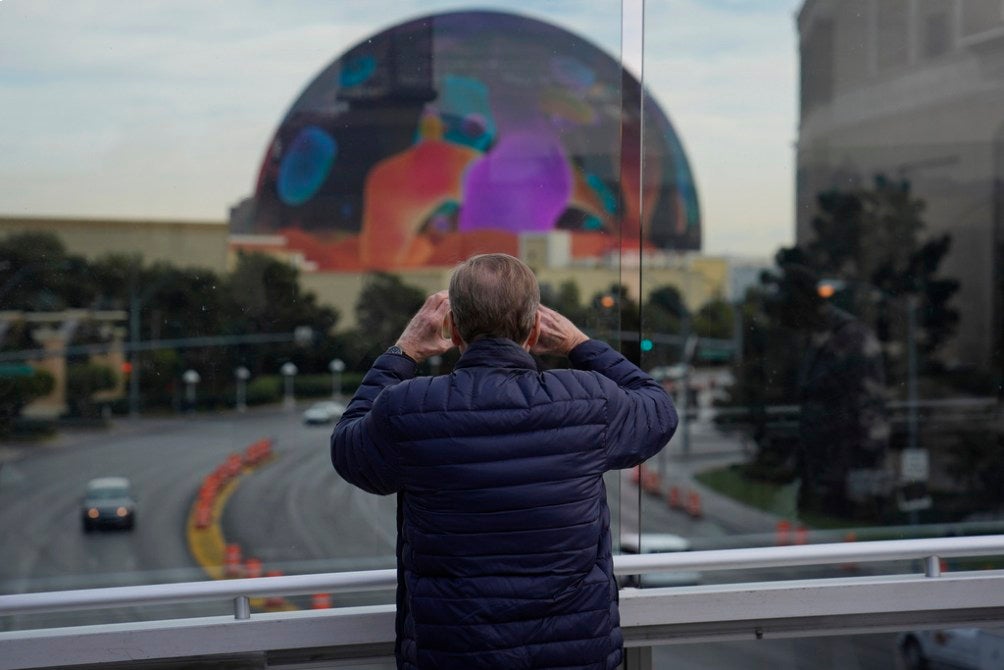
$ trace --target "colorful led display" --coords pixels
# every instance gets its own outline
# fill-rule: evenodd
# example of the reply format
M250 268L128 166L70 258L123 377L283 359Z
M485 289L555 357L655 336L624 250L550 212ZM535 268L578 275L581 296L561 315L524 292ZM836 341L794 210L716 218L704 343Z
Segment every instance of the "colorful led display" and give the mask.
M282 234L320 270L382 270L450 264L478 250L518 253L519 234L569 230L573 257L598 256L621 248L699 249L700 215L692 176L682 145L667 117L650 95L642 99L639 83L610 56L577 35L544 22L507 13L478 11L437 14L393 26L354 46L329 65L306 87L279 125L265 155L255 193L252 214L241 233Z

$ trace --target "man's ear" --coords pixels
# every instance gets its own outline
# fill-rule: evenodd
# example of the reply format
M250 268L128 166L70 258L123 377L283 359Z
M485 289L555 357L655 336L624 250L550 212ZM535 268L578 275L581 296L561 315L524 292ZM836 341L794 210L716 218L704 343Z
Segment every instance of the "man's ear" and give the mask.
M450 339L453 343L455 345L459 347L464 344L459 335L458 330L455 326L453 319L453 314L451 309L444 318L442 334L445 339Z
M524 345L524 347L528 350L532 349L539 339L541 332L541 318L539 310L535 314L534 323L531 329L530 335Z

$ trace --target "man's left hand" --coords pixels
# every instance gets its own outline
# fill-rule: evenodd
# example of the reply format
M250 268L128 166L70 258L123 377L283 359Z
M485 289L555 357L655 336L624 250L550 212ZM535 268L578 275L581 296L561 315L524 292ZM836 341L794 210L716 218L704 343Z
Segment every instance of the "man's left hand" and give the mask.
M420 363L432 356L442 354L454 347L450 339L443 338L442 333L443 322L449 310L448 292L444 290L429 296L421 308L413 317L396 343L405 353L416 361Z

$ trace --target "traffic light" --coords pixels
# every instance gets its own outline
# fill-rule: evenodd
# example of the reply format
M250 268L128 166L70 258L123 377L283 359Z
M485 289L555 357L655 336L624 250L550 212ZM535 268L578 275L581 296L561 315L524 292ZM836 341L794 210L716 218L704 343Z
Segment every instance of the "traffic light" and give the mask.
M640 348L642 352L649 352L653 350L654 345L652 340L648 338L642 338L640 344Z

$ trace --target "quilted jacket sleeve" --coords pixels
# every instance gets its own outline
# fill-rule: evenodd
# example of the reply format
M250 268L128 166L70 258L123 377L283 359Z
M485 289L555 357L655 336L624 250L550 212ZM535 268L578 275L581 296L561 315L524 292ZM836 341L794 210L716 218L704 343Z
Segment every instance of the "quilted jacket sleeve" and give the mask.
M674 434L678 423L677 413L670 397L659 383L605 343L595 340L589 340L572 350L569 355L572 365L578 369L595 372L606 379L600 381L607 398L607 469L624 469L640 464L660 451Z
M387 494L400 490L400 470L395 444L390 434L385 407L388 396L382 391L416 375L416 364L402 356L384 354L377 358L332 433L330 444L332 462L337 472L347 481L370 493Z

